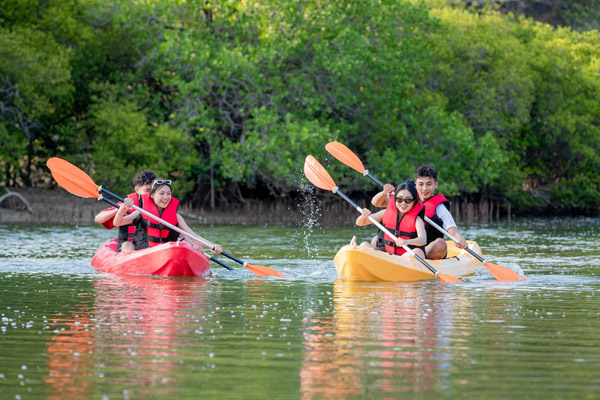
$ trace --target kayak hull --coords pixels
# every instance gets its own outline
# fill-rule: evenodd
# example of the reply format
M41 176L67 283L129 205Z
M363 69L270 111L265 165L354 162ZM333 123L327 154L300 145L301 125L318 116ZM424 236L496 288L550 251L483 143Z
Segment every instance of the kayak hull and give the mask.
M398 256L370 248L358 246L352 243L341 248L333 259L339 278L343 281L399 281L406 282L436 279L435 275L419 261L410 255ZM465 251L456 247L454 242L448 240L448 258L441 260L426 260L437 272L457 276L466 276L474 274L476 268L483 264ZM468 241L469 248L481 256L481 250L476 242Z
M183 242L170 242L146 249L125 253L116 252L117 239L111 239L100 246L92 259L91 263L98 271L117 275L152 275L176 277L192 277L197 276L204 277L210 274L211 268L210 264L204 253Z

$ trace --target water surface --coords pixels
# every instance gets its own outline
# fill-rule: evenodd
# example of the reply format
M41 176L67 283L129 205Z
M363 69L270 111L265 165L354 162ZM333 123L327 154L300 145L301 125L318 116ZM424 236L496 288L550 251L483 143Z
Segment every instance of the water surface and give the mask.
M370 228L334 229L309 228L197 227L200 234L222 245L229 252L252 263L265 265L288 274L288 279L258 278L250 271L221 257L237 270L229 271L215 264L210 278L119 277L97 273L89 264L97 245L111 237L111 232L92 226L0 225L5 244L0 251L0 399L58 398L62 399L183 398L366 398L447 399L462 398L510 399L519 398L600 398L600 302L597 293L600 283L600 224L597 219L516 220L509 225L463 228L464 236L479 242L488 260L526 273L527 282L498 282L483 268L462 284L338 282L332 260L336 251L354 235L365 241L374 233Z

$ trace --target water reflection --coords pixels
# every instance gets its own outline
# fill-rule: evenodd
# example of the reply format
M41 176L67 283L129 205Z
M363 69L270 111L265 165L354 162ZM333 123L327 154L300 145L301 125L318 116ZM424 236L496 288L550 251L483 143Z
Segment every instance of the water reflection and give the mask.
M88 399L93 388L93 376L107 386L136 387L136 393L143 396L160 395L170 397L175 395L175 369L177 368L178 342L190 320L197 320L206 308L209 280L199 278L183 279L171 279L147 277L109 277L98 278L94 283L95 298L93 308L78 305L63 313L52 316L52 325L57 327L47 347L47 358L49 375L46 379L50 398ZM142 384L146 389L138 389Z
M66 313L51 315L49 325L56 328L52 337L48 342L46 351L47 357L48 374L45 379L47 386L49 399L79 399L91 397L93 390L93 381L84 378L92 373L94 366L94 352L95 346L93 332L94 322L89 308L86 303L80 303Z
M313 231L309 239L320 251L307 253L292 229L241 227L211 227L210 238L217 242L227 242L230 253L284 271L294 277L286 280L259 279L241 266L235 272L216 268L211 280L100 276L88 263L107 233L100 229L77 229L77 245L72 240L73 226L45 228L0 225L5 241L0 256L0 398L193 398L197 397L224 398L483 398L487 399L546 398L597 398L600 388L597 371L600 367L600 309L598 299L600 284L600 219L581 224L516 223L511 226L465 228L465 235L479 242L491 262L507 266L520 265L529 278L526 282L510 283L491 280L487 272L460 285L443 285L434 281L414 284L337 282L332 257L356 229Z
M434 355L435 349L442 345L440 338L450 325L449 318L448 301L442 306L435 303L443 299L435 298L430 285L416 284L345 282L337 281L334 285L334 320L318 315L308 315L304 320L305 325L304 357L300 375L303 398L359 396L374 390L381 393L423 393L435 390L436 370L441 365Z

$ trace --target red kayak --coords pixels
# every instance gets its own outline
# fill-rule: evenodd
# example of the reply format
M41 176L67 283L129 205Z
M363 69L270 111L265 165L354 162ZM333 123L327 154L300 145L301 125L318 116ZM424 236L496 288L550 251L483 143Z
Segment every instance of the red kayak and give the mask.
M92 259L91 265L99 271L119 275L151 275L187 277L199 276L203 277L210 274L210 264L204 253L183 242L171 242L144 249L126 253L116 253L117 239L112 239L101 245Z

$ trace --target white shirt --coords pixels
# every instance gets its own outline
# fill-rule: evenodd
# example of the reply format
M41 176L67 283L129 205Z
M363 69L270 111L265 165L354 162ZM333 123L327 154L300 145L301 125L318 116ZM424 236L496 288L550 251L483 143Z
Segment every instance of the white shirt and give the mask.
M436 208L436 214L441 218L443 223L442 226L444 230L449 231L447 230L453 227L456 227L456 224L451 214L447 208L444 204L439 204Z

